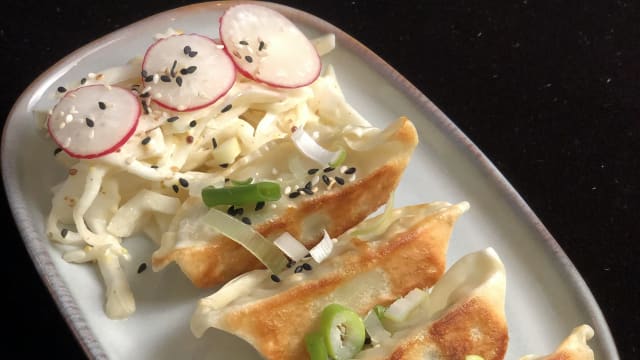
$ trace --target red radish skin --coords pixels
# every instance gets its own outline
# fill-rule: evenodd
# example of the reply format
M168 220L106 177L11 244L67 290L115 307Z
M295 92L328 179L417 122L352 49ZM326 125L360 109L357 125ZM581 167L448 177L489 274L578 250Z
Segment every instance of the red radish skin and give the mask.
M138 97L128 90L117 86L99 85L90 85L68 91L53 109L47 120L47 129L54 142L71 157L82 159L92 159L112 153L124 145L135 132L142 111ZM93 130L100 130L103 121L111 122L116 121L122 122L123 130L116 126L115 131L107 130L102 134L94 132L95 136L90 137L89 132ZM107 113L101 113L115 108L131 114L129 117L115 116L110 119ZM98 103L102 102L106 97L113 101L105 101L106 110L101 110ZM91 111L82 111L88 102L95 108ZM67 108L75 109L79 106L80 109L76 114L72 114ZM74 119L69 122L64 121L67 115L73 115ZM92 127L87 126L87 118L91 118L94 123ZM99 96L105 93L115 94L115 97ZM63 120L66 124L63 129L59 126ZM72 139L70 143L66 144L68 138ZM64 108L65 115L60 115ZM108 125L118 125L113 123Z
M238 72L250 79L276 88L297 88L311 84L319 77L322 66L319 56L315 48L302 32L292 23L281 14L264 6L249 4L241 4L227 9L220 19L219 31L221 40L225 46L224 49L235 64ZM286 56L283 51L260 57L260 50L248 52L251 58L255 55L257 61L261 62L269 56L276 58L275 63L282 61L279 67L274 68L272 63L263 65L262 73L259 64L254 71L250 71L252 66L247 65L246 55L238 53L234 43L255 37L261 41L258 50L264 46L267 52L270 44L276 44L285 37L289 38L284 47L281 42L278 47L282 49L294 49L303 53L291 54L296 58ZM248 16L238 16L247 22L247 36L241 37L243 40L233 39L234 34L229 34L237 32L240 25L230 26L227 22L240 21L233 17L242 12L253 15L253 20ZM258 30L256 22L261 22ZM249 36L252 32L254 36Z
M149 76L155 74L169 76L171 81L167 83L161 81L157 83L145 81L145 77L141 76L143 85L150 87L151 99L154 103L166 109L178 112L186 112L198 110L209 106L225 95L236 81L236 69L226 52L222 51L215 40L199 34L184 34L182 35L174 35L157 41L148 48L142 61L142 70ZM195 51L203 53L191 57L183 51L184 46L194 46L194 42L199 44ZM194 73L186 75L180 74L180 70L191 66L196 66L198 70ZM149 66L158 67L158 58L154 59L156 64L150 65L154 56L164 57L165 61L159 60L162 65L159 69L153 69ZM171 76L172 60L180 61L175 70L175 76ZM205 99L198 95L198 91L207 90L206 92L210 97ZM154 51L172 51L168 56L163 53L158 54ZM179 77L183 80L182 84L178 86L175 80ZM209 61L208 66L200 66L204 61ZM165 46L169 49L159 49L158 46ZM210 53L209 57L204 56L206 51ZM188 101L190 105L184 105L184 101ZM169 46L168 41L175 42ZM156 97L159 91L161 98ZM178 39L182 45L178 47ZM169 96L169 101L165 99Z

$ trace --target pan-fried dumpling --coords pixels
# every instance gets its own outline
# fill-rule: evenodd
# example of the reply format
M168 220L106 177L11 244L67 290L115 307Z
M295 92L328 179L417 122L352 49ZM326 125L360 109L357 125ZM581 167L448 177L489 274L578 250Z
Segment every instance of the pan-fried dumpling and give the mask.
M379 217L366 220L353 229L340 236L330 257L320 264L298 263L288 269L277 278L272 278L267 270L256 270L233 280L211 296L200 300L191 322L191 330L198 338L210 327L221 329L241 337L257 349L265 358L282 360L307 358L303 337L311 330L326 305L333 303L343 304L363 316L377 304L387 304L415 288L424 288L433 285L444 271L449 237L456 219L469 207L468 203L464 202L457 205L442 203L426 204L394 209L382 223Z
M386 202L397 185L418 141L416 129L408 119L400 118L384 130L348 125L343 128L325 127L311 131L311 137L317 131L324 147L328 149L345 149L346 155L343 165L336 168L322 167L300 152L290 137L273 140L254 153L236 162L226 175L233 180L275 181L280 184L283 194L280 200L264 204L249 204L240 209L227 206L218 206L219 210L232 214L252 226L265 237L272 240L284 232L288 232L309 248L321 240L324 229L333 237L338 236L364 219ZM186 200L162 239L160 248L153 254L152 263L156 271L175 261L194 284L200 287L209 287L223 282L245 272L263 267L261 263L243 247L206 226L199 225L198 218L207 211L200 198L194 197ZM192 182L190 186L193 190L198 186Z
M382 322L391 332L390 336L380 339L376 346L358 353L356 359L377 359L439 359L464 360L466 355L480 355L486 360L503 359L508 345L508 333L504 310L506 277L504 266L494 250L490 248L485 250L467 255L456 262L433 287L430 293L426 292L423 300L413 308L404 321L395 322L387 321L385 313L382 317Z
M594 335L594 331L589 325L582 325L575 328L572 332L560 345L556 351L551 354L545 356L529 355L523 357L519 360L594 360L594 354L592 349L588 346L587 341L591 339Z

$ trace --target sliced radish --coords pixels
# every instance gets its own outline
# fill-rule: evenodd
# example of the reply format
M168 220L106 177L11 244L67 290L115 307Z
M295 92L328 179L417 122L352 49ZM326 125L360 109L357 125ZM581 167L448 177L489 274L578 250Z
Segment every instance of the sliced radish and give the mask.
M140 101L130 90L114 86L102 85L90 85L67 92L53 109L47 121L48 131L55 142L70 156L78 158L94 158L108 154L120 148L133 134L137 126L141 111Z
M282 15L275 11L260 5L244 4L231 7L223 15L220 21L220 37L228 53L242 74L256 81L265 83L274 87L295 88L310 84L320 75L321 63L318 53L310 41L306 37L295 25Z
M203 108L213 103L227 92L232 86L236 77L236 71L233 62L214 40L197 34L173 35L159 40L150 46L146 52L142 65L142 79L145 86L150 88L150 94L153 101L164 108L176 111L191 111Z

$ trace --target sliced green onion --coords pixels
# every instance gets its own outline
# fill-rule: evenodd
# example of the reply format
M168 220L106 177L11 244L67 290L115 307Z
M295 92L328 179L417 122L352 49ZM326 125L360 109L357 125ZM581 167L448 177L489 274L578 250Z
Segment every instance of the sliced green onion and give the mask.
M321 332L323 335L328 354L332 359L341 360L352 359L362 348L364 344L366 335L365 327L363 321L357 313L339 304L331 304L324 308L321 317Z
M281 198L281 189L278 183L267 181L251 184L228 187L217 188L210 186L203 188L201 193L203 201L208 207L220 205L240 205L252 203L256 203L260 201L275 201Z
M311 360L328 360L328 355L323 335L320 333L314 332L316 333L311 333L305 336L305 340L306 348Z
M202 221L209 225L222 234L241 245L254 255L259 260L274 274L278 274L286 268L288 260L280 250L270 241L265 238L258 232L250 226L235 218L217 209L210 209L207 214L203 216Z
M308 252L316 262L320 263L328 257L332 253L334 243L332 239L329 235L325 229L324 231L324 235L322 240Z
M324 166L328 165L333 166L336 164L341 164L346 157L346 151L342 149L333 152L326 149L321 146L308 134L302 129L298 129L292 133L291 138L298 149L304 154L311 159Z
M428 294L424 291L420 289L412 289L408 294L392 303L386 310L384 314L384 319L389 319L396 322L404 321L408 316L422 301L426 299Z
M365 329L370 338L373 345L379 344L386 339L390 338L390 332L386 330L381 322L380 318L375 310L370 311L367 315L364 320Z
M298 261L306 256L309 252L306 247L288 232L283 232L279 237L274 240L274 244L290 258L294 261Z
M238 186L243 185L248 185L252 183L254 178L250 177L244 180L230 180L233 186L234 185Z
M387 308L384 306L380 305L376 305L372 310L381 321L384 316L385 311L386 313Z

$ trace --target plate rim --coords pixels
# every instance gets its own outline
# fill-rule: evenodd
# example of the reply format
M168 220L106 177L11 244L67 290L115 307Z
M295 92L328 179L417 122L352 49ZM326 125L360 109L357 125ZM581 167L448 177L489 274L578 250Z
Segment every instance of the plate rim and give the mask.
M28 106L29 101L46 80L64 72L85 57L154 19L170 15L178 17L201 11L214 9L223 11L232 6L245 3L265 5L280 12L294 22L310 26L323 32L335 34L336 42L355 54L416 105L422 113L431 113L430 119L456 147L476 164L481 172L495 184L505 200L544 242L543 247L551 261L559 265L561 275L582 302L594 328L603 351L613 359L619 359L618 350L607 322L593 294L583 278L559 244L522 197L484 153L423 93L393 67L371 50L343 30L312 14L286 5L269 2L232 0L196 3L163 11L137 21L105 35L82 46L61 59L42 73L25 88L12 107L3 126L1 142L1 156L2 176L9 206L26 249L41 279L47 288L62 316L86 355L96 359L108 358L102 346L80 311L64 280L55 267L41 234L35 231L28 223L29 215L18 204L19 184L16 176L17 166L15 157L10 157L6 149L11 141L5 135L17 111Z

